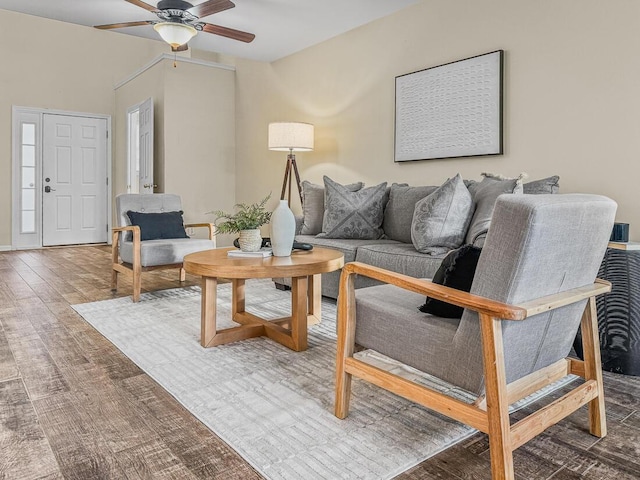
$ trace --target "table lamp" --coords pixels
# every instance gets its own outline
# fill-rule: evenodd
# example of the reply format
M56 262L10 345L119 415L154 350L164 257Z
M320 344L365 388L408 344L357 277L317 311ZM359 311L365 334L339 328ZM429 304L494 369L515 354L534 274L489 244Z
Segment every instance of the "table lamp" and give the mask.
M294 122L277 122L269 124L268 131L268 149L276 151L288 151L287 161L280 199L285 200L285 193L288 193L288 205L291 206L292 175L295 174L297 187L301 203L302 203L302 192L299 173L297 167L294 151L312 151L314 146L314 128L313 124Z

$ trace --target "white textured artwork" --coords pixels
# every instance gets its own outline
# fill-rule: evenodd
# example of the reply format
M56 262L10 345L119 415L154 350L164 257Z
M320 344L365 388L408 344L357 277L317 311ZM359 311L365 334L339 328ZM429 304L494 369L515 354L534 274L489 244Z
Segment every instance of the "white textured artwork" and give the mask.
M482 55L396 77L395 162L416 160L498 154L502 154L502 68L503 50Z

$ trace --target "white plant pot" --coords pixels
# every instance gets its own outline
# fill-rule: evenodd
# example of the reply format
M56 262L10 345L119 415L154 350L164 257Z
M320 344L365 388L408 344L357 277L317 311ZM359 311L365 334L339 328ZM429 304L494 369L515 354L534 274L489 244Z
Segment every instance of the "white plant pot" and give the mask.
M273 255L279 257L285 257L291 255L295 234L295 218L293 212L289 209L287 200L280 200L278 207L272 212L270 224L270 237Z
M239 243L241 251L250 252L255 252L260 250L262 245L262 239L260 229L252 229L250 230L241 230L239 233Z

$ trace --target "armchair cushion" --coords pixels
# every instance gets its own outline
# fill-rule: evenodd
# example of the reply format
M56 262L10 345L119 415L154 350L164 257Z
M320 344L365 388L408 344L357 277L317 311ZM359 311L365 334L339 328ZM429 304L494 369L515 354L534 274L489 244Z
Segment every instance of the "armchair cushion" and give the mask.
M468 292L470 291L479 258L481 253L481 249L469 244L449 253L444 259L433 277L433 283L442 285ZM461 318L464 310L463 308L446 302L427 297L425 304L419 307L419 311L447 318Z
M141 241L161 239L189 238L186 233L183 222L183 211L178 211L154 213L143 213L130 210L126 212L132 224L140 227Z
M358 319L366 319L366 321L356 321L355 342L362 347L374 350L427 373L440 377L449 369L453 342L460 320L438 317L434 315L424 315L413 306L423 298L422 295L402 289L393 285L382 285L358 289L356 293L356 310Z
M140 262L142 267L148 267L162 265L168 265L181 264L185 255L196 252L215 248L215 241L206 239L176 238L178 239L163 239L149 240L141 243ZM133 264L133 242L127 241L121 242L120 256L124 262Z

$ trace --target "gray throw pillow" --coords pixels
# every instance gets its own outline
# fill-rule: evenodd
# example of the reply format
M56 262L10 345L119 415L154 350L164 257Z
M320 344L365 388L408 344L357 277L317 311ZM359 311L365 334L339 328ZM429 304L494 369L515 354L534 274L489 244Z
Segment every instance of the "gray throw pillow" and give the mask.
M324 186L315 184L305 180L302 183L303 205L303 223L300 233L303 235L315 235L322 232L322 228L325 206L325 191ZM350 184L344 186L351 191L357 191L364 187L364 182L359 182Z
M359 239L378 239L382 237L383 233L381 226L383 221L384 205L386 194L386 182L372 187L364 188L354 192L324 175L325 193L325 211L323 223L323 233L317 235L328 238Z
M485 176L482 181L469 185L468 189L473 198L475 209L466 237L465 243L475 244L476 239L488 231L494 209L495 203L499 195L504 194L522 193L522 187L521 178L500 180L494 177Z
M403 184L392 184L390 188L389 200L386 206L384 214L383 229L387 238L405 243L411 243L411 227L415 206L417 202L437 190L438 186L421 186L413 187Z
M469 223L473 214L473 200L460 175L456 175L432 193L416 203L411 228L412 243L418 252L431 254L440 254L459 247L463 244Z
M542 179L529 182L523 184L523 194L553 194L558 193L559 189L559 176L556 175Z

